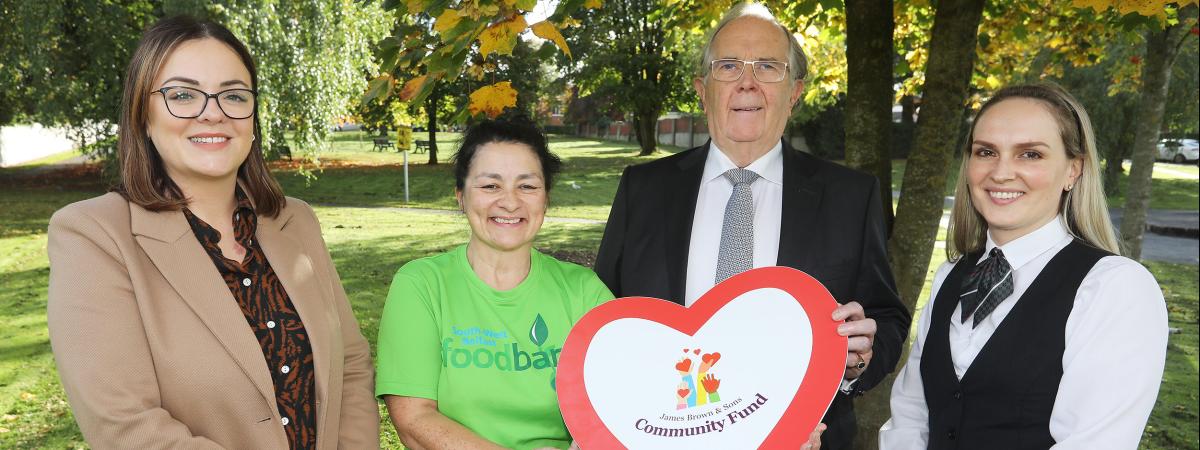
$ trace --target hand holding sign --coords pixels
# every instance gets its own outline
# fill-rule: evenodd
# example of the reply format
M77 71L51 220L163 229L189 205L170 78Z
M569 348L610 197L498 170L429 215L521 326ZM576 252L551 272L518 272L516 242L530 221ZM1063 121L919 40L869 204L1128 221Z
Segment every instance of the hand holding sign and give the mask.
M818 281L795 269L772 267L757 269L737 275L716 286L690 308L651 298L627 298L611 301L589 312L575 326L566 340L557 376L560 404L567 425L582 448L794 448L819 443L820 420L835 394L845 371L843 364L847 349L847 338L840 336L832 314L837 304Z

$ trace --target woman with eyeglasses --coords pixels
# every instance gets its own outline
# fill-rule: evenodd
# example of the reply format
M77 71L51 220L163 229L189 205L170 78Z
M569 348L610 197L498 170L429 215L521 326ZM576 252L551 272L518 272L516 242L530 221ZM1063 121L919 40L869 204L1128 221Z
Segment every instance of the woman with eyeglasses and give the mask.
M1086 112L1066 91L1051 85L1023 85L1002 89L985 103L976 117L962 161L946 244L948 260L936 273L929 303L924 308L910 355L891 392L891 419L879 432L882 449L1136 449L1155 401L1163 372L1167 339L1167 315L1163 295L1153 276L1139 262L1120 256L1102 188L1093 131Z
M126 78L118 137L121 180L114 192L67 206L53 215L49 228L50 271L48 325L58 370L80 430L91 446L98 449L185 448L323 449L379 447L379 420L369 346L360 331L321 235L316 216L307 204L284 196L263 160L256 108L257 71L247 48L227 29L212 22L176 17L161 20L146 31L134 53Z

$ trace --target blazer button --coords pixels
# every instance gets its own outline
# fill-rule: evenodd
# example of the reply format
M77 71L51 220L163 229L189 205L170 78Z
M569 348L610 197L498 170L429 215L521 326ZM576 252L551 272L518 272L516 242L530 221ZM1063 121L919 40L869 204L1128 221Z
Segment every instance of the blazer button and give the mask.
M960 400L962 396L962 392L960 391L955 391L953 394L953 398L956 400Z
M949 440L954 440L956 439L956 435L955 430L952 428L948 431L947 436Z

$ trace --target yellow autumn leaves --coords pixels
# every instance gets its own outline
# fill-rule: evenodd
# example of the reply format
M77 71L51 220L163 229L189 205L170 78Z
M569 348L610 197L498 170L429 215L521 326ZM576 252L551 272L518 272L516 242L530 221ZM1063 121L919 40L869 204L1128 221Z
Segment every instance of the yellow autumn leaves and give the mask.
M489 26L479 37L480 46L479 49L481 55L486 59L488 55L494 53L510 55L515 45L518 35L527 28L527 24L523 16L516 16L507 20Z
M568 57L572 56L564 38L557 27L553 24L547 21L541 21L531 27L532 32L539 37L554 42Z
M516 106L517 92L512 87L510 81L503 81L495 84L483 87L470 94L468 109L471 115L485 114L490 118L495 118L505 109Z
M570 58L570 50L557 26L548 21L541 21L530 27L522 16L515 16L506 20L491 25L480 34L479 39L480 44L479 49L481 56L486 59L489 55L496 54L511 55L519 35L528 27L537 36L553 42ZM505 110L516 105L516 92L508 80L480 88L470 95L468 109L471 115L485 114L492 119Z
M1180 7L1200 3L1200 0L1077 0L1072 0L1072 6L1079 8L1089 8L1100 13L1112 7L1121 14L1135 13L1148 17L1156 17L1160 19L1166 19L1166 6L1170 3L1177 3Z
M546 19L530 25L519 12L532 10L537 0L465 0L453 8L446 8L436 16L432 28L443 43L449 43L466 34L476 36L480 56L486 61L491 55L511 55L521 33L528 29L537 37L552 42L568 56L572 57L569 47L561 32L561 28L572 24L569 18L558 25ZM508 108L515 106L516 92L509 81L504 81L479 88L470 94L468 109L472 115L481 114L494 118ZM400 98L406 101L415 97L425 90L427 83L437 82L441 75L432 76L428 75L417 76L407 81L399 91ZM473 31L468 24L479 27L478 20L482 17L501 15L499 20ZM464 70L474 78L481 78L487 67L472 65ZM426 6L427 0L405 0L409 11L417 11ZM594 9L602 7L604 0L586 0L583 8Z
M529 26L523 16L516 16L507 20L499 22L488 27L479 37L481 54L484 58L493 53L511 55L519 34L528 28L538 37L554 42L570 58L570 50L564 38L556 25L547 20L539 22Z

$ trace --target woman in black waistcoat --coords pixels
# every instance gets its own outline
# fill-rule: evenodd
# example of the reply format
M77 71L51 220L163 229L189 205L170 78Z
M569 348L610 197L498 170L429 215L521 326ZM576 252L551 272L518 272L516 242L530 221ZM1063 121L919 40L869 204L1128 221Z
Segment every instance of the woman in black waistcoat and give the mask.
M1118 248L1103 194L1093 133L1087 114L1071 95L1055 86L1029 85L1002 88L979 111L963 158L946 242L948 261L938 269L908 362L896 380L891 397L892 419L881 429L880 444L883 449L1136 449L1156 398L1164 366L1167 337L1167 315L1162 293L1152 275L1136 261L1117 255Z

